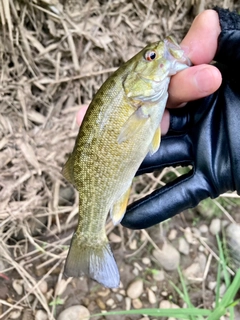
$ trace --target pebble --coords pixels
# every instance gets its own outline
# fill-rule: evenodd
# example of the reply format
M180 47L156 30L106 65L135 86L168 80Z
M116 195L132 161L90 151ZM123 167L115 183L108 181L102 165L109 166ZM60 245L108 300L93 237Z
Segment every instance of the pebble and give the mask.
M164 272L165 271L160 270L156 272L154 272L153 277L154 280L157 281L163 281L165 279Z
M38 287L40 291L44 294L47 293L48 289L48 285L46 281L44 280L42 281L41 281Z
M150 304L155 304L157 300L156 297L155 293L150 289L148 287L147 292L148 296L148 300Z
M208 231L208 226L204 224L199 227L199 231L202 233L207 233Z
M159 308L162 309L175 309L180 308L179 306L168 300L162 300L159 305Z
M141 320L149 320L149 316L148 318L147 316L140 319Z
M136 278L139 274L139 272L138 268L135 267L132 272L135 276Z
M136 239L134 239L130 242L129 247L131 250L136 250L137 248L137 243Z
M147 257L143 257L145 258L142 258L142 263L146 265L150 265L151 264L151 260Z
M140 297L143 292L143 280L141 279L139 279L135 281L130 284L127 290L127 294L129 298L134 299L138 298L139 297Z
M240 268L240 225L235 223L231 223L226 229L225 233L226 235L226 240L227 248L229 249L228 252L230 259L229 258L230 262L232 268L236 269L236 270Z
M112 233L114 232L110 233L109 238L110 241L114 243L118 243L122 242L122 238L114 233Z
M137 298L138 299L133 299L132 302L132 306L136 309L141 309L143 305L142 304L141 300Z
M216 218L212 220L210 225L209 229L212 235L215 235L219 233L221 229L221 220L218 218Z
M109 288L105 288L105 289L102 290L104 291L99 291L97 294L102 297L105 297L109 295L110 293L110 289Z
M117 298L118 302L122 302L123 300L123 296L120 294L116 294L116 300Z
M125 298L125 303L126 305L125 310L130 310L131 308L131 299L128 297Z
M214 290L216 286L217 282L215 281L211 281L208 283L208 287L210 290Z
M16 310L11 312L10 311L9 318L10 319L19 319L19 318L21 315L21 311L20 310Z
M48 320L48 316L46 312L42 310L37 310L35 314L35 320Z
M227 288L226 287L225 283L223 283L220 285L219 292L220 297L224 297L223 296L225 293Z
M22 295L23 291L23 280L21 279L15 279L12 284L13 288L17 293L18 295Z
M87 308L81 305L76 305L68 308L61 312L58 317L57 320L89 320L90 316L90 314Z
M189 244L193 244L194 242L193 235L191 230L190 227L186 227L188 228L185 228L184 233L185 238Z
M180 261L180 255L178 251L170 244L165 242L163 245L162 249L158 250L154 249L153 251L153 255L165 270L170 271L177 269L178 266Z
M96 298L96 302L98 306L101 310L106 310L106 306L104 302L103 302L101 298Z
M175 240L177 236L177 230L176 229L172 229L169 233L168 238L170 241Z
M191 265L183 271L184 276L189 280L192 282L197 282L202 281L203 274L205 269L206 261L206 256L202 253L200 253Z
M112 307L115 303L115 301L111 298L107 300L106 303L107 306Z
M185 255L188 255L189 254L189 250L190 250L189 244L184 238L180 238L179 241L179 246L178 248L179 252L180 252Z

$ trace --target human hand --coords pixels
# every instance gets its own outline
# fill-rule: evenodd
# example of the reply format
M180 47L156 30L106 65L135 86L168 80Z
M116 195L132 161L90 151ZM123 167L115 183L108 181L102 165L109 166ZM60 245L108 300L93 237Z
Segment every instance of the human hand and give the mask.
M239 137L240 119L240 97L239 82L240 60L239 48L240 38L240 16L223 9L217 9L222 29L219 36L219 22L216 18L216 11L206 11L197 17L191 29L196 27L193 31L197 30L204 29L203 34L209 30L209 38L213 37L209 47L204 47L204 38L195 37L190 30L185 39L190 49L189 55L193 63L204 63L213 58L217 61L216 66L221 72L223 80L221 86L216 92L205 98L188 103L184 108L171 109L170 113L171 125L167 136L163 137L160 148L152 157L147 156L140 168L138 174L149 172L169 166L185 165L192 165L193 169L187 174L182 176L146 197L130 205L122 221L123 226L135 229L146 228L165 220L184 210L195 206L202 200L208 197L214 198L227 191L236 190L240 194L240 141ZM184 91L185 84L183 77L183 73L197 67L193 67L180 73L173 77L171 87L171 93L169 103L175 105L179 102L188 100ZM211 72L215 72L214 78L219 80L218 72L208 69ZM196 50L199 42L199 48L203 52ZM205 58L201 62L201 54ZM177 93L179 86L182 90ZM197 29L198 22L201 28ZM185 80L187 82L190 78Z

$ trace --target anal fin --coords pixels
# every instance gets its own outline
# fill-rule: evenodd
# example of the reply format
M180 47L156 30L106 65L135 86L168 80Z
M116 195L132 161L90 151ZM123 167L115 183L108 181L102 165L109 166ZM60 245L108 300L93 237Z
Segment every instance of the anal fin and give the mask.
M129 197L131 189L131 186L122 196L113 206L110 213L111 215L112 220L114 225L116 225L120 223L125 213L128 202Z

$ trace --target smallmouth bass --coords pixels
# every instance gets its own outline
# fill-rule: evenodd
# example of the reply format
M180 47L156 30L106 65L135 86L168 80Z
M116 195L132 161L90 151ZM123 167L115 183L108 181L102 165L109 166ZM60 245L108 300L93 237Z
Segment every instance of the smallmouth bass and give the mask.
M170 77L180 71L190 66L190 61L184 54L183 50L170 37L165 40L148 45L142 50L113 73L103 84L94 97L86 113L79 131L73 151L63 169L63 176L76 187L79 193L79 219L77 228L73 236L65 266L65 274L69 276L78 277L84 274L95 280L106 287L114 288L119 286L120 278L117 266L110 247L105 231L105 224L109 211L114 225L120 222L126 210L131 184L137 170L143 160L148 153L153 154L158 150L161 138L160 125L161 119L167 102Z

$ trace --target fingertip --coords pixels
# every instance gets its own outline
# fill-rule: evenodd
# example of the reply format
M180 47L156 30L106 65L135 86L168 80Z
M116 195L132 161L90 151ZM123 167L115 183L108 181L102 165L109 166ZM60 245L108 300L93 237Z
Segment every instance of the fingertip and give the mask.
M83 105L79 111L77 112L76 119L78 125L80 126L82 122L88 107L87 105Z
M217 90L221 84L222 79L220 71L215 67L211 65L198 65L187 69L180 72L171 78L171 82L169 88L169 98L167 108L177 107L183 103L202 98L211 94Z

